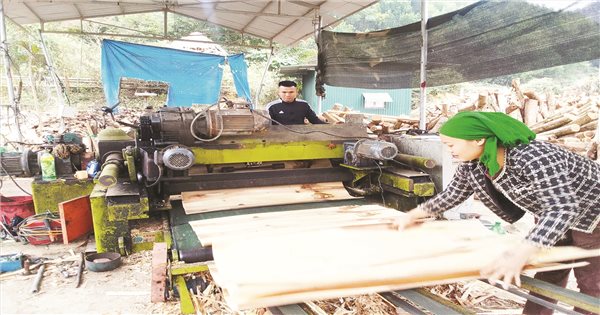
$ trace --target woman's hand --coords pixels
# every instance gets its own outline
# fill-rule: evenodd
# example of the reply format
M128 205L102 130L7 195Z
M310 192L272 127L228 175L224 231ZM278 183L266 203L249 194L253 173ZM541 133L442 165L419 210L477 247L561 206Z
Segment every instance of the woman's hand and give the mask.
M504 289L508 289L508 287L513 281L519 288L521 284L520 279L520 274L523 268L526 264L531 256L541 250L537 247L528 243L522 243L521 245L511 250L505 252L492 263L480 270L481 276L486 277L491 284L495 284L499 280L503 281L502 285Z
M403 230L416 224L420 220L418 219L424 218L430 215L424 211L419 207L414 209L407 212L403 215L396 218L392 224L393 228L399 230Z

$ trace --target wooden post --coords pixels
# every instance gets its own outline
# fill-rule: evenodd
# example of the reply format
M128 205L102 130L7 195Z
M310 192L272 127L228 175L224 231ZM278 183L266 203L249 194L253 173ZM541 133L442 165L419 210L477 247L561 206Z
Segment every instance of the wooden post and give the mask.
M167 268L167 243L154 243L154 246L152 254L152 272L151 295L151 302L156 303L165 301L166 280Z

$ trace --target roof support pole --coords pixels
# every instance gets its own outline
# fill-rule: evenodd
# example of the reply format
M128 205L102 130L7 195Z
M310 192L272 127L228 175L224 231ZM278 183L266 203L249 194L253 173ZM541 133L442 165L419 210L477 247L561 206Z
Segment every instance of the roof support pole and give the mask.
M313 23L315 28L315 41L316 43L320 43L320 39L322 28L322 16L320 15L320 11L318 8L315 13L315 19ZM322 105L324 96L320 93L317 94L319 94L317 100L317 115L321 115L323 111Z
M253 108L257 108L255 107L258 106L259 102L259 98L262 91L263 86L265 77L272 60L273 54L274 56L274 49L271 42L271 45L270 52L260 81L260 82L257 93L256 92L255 100Z
M3 54L4 58L5 70L5 74L7 81L7 86L9 101L14 113L17 132L18 141L21 142L23 141L20 127L19 116L19 112L18 103L16 99L15 94L12 77L11 68L10 57L8 51L8 43L5 20L3 1L0 1L0 35L1 47ZM18 146L21 148L21 144Z
M426 130L426 118L425 114L426 106L426 77L427 55L428 36L427 29L428 14L427 7L427 0L421 0L421 21L422 43L421 51L420 74L420 100L419 123L419 130Z
M166 8L163 12L163 36L166 37L168 36L168 12Z
M39 32L40 40L43 51L48 69L50 75L53 81L56 90L59 109L57 113L60 118L60 125L59 132L62 133L65 128L64 121L65 103L63 95L63 91L60 84L58 77L53 67L53 63L50 55L48 51L42 34L42 30L38 30Z

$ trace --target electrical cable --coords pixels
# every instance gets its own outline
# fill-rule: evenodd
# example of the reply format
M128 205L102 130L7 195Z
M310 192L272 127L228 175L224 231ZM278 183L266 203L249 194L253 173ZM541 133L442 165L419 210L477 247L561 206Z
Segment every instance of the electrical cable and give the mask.
M338 135L324 131L318 130L306 131L304 132L295 130L271 118L261 114L256 111L257 110L250 109L251 113L252 113L267 119L272 122L275 122L276 124L281 126L290 131L295 133L302 134L320 133L340 138L353 139L372 139L369 137L350 137L346 136Z
M2 169L2 170L11 180L19 189L28 195L31 196L32 194L23 189L14 179L6 170L3 166L0 165L0 166ZM1 184L0 186L1 188Z
M153 160L154 164L158 167L159 173L159 174L156 180L152 184L148 185L148 183L145 183L145 185L148 189L149 188L156 186L159 183L161 178L162 178L163 172L162 167L159 165L158 165L156 160Z
M383 205L385 206L385 203L384 190L381 183L381 179L383 172L381 167L378 162L379 161L373 160L374 164L378 167L379 171L379 175L377 179L379 187Z
M223 131L224 127L223 120L221 116L222 115L217 115L218 119L218 123L220 120L220 129L218 133L215 137L209 139L205 139L201 138L195 134L193 127L196 121L202 114L206 115L207 119L209 117L208 112L208 110L212 107L219 104L217 103L219 102L216 103L209 106L205 109L197 114L192 121L190 125L190 132L193 137L198 140L204 142L210 142L215 140L219 138L221 135Z

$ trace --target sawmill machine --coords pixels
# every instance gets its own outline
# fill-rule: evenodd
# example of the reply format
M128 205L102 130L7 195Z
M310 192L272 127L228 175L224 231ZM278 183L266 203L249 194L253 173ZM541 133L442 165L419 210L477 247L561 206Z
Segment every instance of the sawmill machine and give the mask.
M350 195L383 197L388 205L400 209L412 209L421 199L434 195L435 185L430 174L395 162L398 156L397 139L378 140L367 134L361 114L348 115L344 124L304 125L274 125L265 111L240 106L224 109L213 106L198 113L189 108L166 107L143 114L135 127L137 135L132 139L119 129L107 129L98 134L98 155L102 168L90 197L93 216L97 252L120 251L131 247L130 221L149 217L150 211L171 210L170 198L183 192L252 187L329 182L342 182Z

